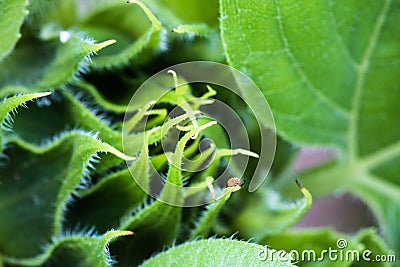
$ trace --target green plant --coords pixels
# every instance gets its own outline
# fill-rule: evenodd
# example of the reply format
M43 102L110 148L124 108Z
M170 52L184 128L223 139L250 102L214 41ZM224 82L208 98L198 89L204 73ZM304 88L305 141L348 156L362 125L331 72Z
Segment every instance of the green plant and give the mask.
M395 254L398 260L400 248L400 228L397 221L400 216L399 147L400 128L396 117L398 109L399 46L400 2L396 0L369 1L369 6L362 1L290 1L172 0L152 1L91 0L87 1L0 0L0 149L0 266L129 266L141 264L145 266L295 266L286 253L282 258L259 259L267 246L288 251L312 249L318 253L329 247L337 248L337 240L345 238L347 243L343 251L372 251L372 256ZM211 185L225 167L231 177L239 174L235 164L227 165L237 155L255 157L263 152L258 144L262 128L273 127L272 120L264 118L259 128L255 118L264 112L255 106L254 115L244 101L221 87L203 83L182 85L186 77L173 71L163 75L130 104L131 97L149 77L166 67L192 60L205 60L229 64L252 78L270 104L275 119L278 138L276 156L268 179L256 192L249 194L242 186ZM296 174L314 197L329 195L339 191L353 193L368 204L379 222L381 235L374 229L365 229L353 235L339 233L327 228L296 230L290 229L311 207L311 196L304 187L297 188L290 167L299 145L332 146L338 157L324 165ZM245 123L251 142L249 150L232 148L225 130L211 118L196 117L213 99L228 103ZM324 258L322 262L304 261L296 263L302 266L390 266L391 262L335 261ZM157 172L168 182L152 197L146 194L152 187ZM256 95L237 79L243 99L258 99ZM184 207L190 199L209 199L205 206ZM253 159L245 171L246 177L253 174L257 159ZM215 142L199 150L205 137ZM183 184L192 186L187 191L178 190ZM168 152L159 145L172 147Z

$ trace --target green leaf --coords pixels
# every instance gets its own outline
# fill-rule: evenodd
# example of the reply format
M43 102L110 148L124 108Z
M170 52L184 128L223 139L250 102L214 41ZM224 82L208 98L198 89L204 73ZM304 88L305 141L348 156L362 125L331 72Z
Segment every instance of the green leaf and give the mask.
M198 218L195 226L192 230L190 235L190 239L195 239L199 237L207 237L213 225L217 222L215 221L220 211L233 192L241 188L226 188L221 197L217 199L212 203L208 205L205 211L203 211L202 215Z
M303 179L312 192L328 194L337 191L347 191L357 194L372 208L383 227L386 238L395 251L400 251L400 242L397 237L400 233L400 228L396 220L400 215L400 206L393 203L400 203L400 181L397 176L400 171L400 129L398 119L400 92L398 82L400 74L399 46L400 32L395 30L400 21L400 0L371 1L367 6L359 1L254 1L237 1L221 0L221 33L229 63L250 76L259 86L273 110L278 133L286 139L298 143L328 145L339 149L340 161L307 175L311 179Z
M25 142L20 139L10 140L9 147L4 152L8 159L1 167L0 188L0 199L4 200L0 203L0 250L2 254L17 258L25 258L32 257L41 252L41 246L49 240L51 236L60 234L63 230L62 221L66 207L80 182L87 172L86 168L93 158L94 153L107 152L126 160L133 160L109 145L98 140L92 135L77 131L73 131L45 146L39 147Z
M110 40L97 44L92 40L79 34L69 31L56 32L58 40L51 38L45 41L34 39L23 38L18 44L14 52L0 63L0 72L3 74L0 77L0 87L5 87L0 93L0 97L10 94L20 93L19 89L24 86L28 88L22 88L26 92L36 92L56 89L66 83L74 80L79 73L86 71L90 60L90 55L115 42ZM22 86L19 88L15 87L15 85Z
M13 120L11 115L9 114L16 110L17 107L24 104L25 102L38 98L46 96L50 94L49 92L44 92L46 93L40 93L28 94L16 96L6 99L1 102L0 109L0 153L2 152L3 148L3 144L5 141L3 140L2 129L4 127L12 127ZM8 117L8 121L7 123L7 119Z
M258 245L241 241L226 239L210 239L206 240L188 242L184 244L170 249L153 257L142 264L141 267L152 266L197 266L201 267L210 266L271 266L275 267L286 266L295 266L287 260L278 261L277 257L263 261L259 260L258 257L259 252L263 250L263 246Z
M90 132L97 132L100 139L110 144L120 150L122 150L122 139L120 130L114 129L113 125L109 122L109 118L105 116L99 116L99 108L76 92L75 96L67 91L60 91L56 90L51 97L42 98L38 103L27 104L28 109L22 109L14 120L12 127L13 132L5 132L6 138L13 137L18 138L35 145L40 145L52 140L55 136L64 134L72 129L81 129ZM101 162L97 166L96 172L103 171L109 167L120 162L120 159L109 155L106 155L101 158ZM140 150L142 146L142 139L134 137L126 138L131 141L131 155L137 154ZM43 125L43 120L48 123Z
M279 234L300 220L301 217L310 209L312 202L312 198L309 192L303 187L301 189L305 197L295 202L285 202L280 194L274 190L268 189L261 190L253 194L246 202L246 207L236 214L232 220L236 229L240 229L240 234L245 237L250 238L254 236L257 240L266 236Z
M112 129L107 120L96 116L96 110L85 105L85 99L78 99L67 91L55 91L51 97L43 98L40 105L32 104L27 105L28 109L22 110L14 120L12 135L32 144L39 145L50 140L56 135L63 134L71 129L76 128L83 129L89 132L95 132L99 133L99 138L121 150L122 148L120 132ZM45 119L49 123L45 126L42 124ZM139 152L141 146L139 146Z
M49 9L55 8L55 6L61 1L57 0L53 1L45 0L30 0L29 3L28 9L30 14L29 19L33 21L36 19L41 20L43 20L46 16L49 11Z
M383 255L391 257L391 260L387 260L387 262L381 261L383 262L366 261L364 260L354 264L354 266L363 266L367 264L370 266L393 266L392 262L396 262L396 258L393 259L394 253L387 246L379 235L377 234L375 229L366 229L357 234L356 239L365 246L365 248L372 251L372 255L369 255L370 259L375 259L375 257L379 255L379 256Z
M20 39L21 35L19 31L25 17L29 13L26 9L28 2L27 0L0 0L0 8L1 12L0 17L0 33L1 37L0 50L0 63L4 57L11 53L16 43Z
M121 236L132 235L134 232L126 231L115 231L113 230L106 233L102 236L89 236L82 233L76 234L69 234L64 237L54 238L52 245L47 246L47 250L42 254L36 257L28 259L19 259L8 257L6 257L5 261L10 264L14 265L35 266L76 266L89 267L98 266L107 267L111 265L113 261L110 256L107 248L108 244L111 240Z

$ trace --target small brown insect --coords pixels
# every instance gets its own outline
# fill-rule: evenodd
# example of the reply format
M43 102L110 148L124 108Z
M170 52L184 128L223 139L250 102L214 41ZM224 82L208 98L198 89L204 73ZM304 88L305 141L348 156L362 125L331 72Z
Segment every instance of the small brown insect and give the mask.
M243 183L240 178L234 177L232 178L230 178L227 182L227 186L230 187L238 186L242 187L245 183L246 182L246 178L244 178Z

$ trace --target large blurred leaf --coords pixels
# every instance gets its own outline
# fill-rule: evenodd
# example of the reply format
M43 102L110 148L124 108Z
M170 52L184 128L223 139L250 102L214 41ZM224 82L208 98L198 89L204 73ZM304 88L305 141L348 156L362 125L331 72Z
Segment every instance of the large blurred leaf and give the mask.
M150 6L154 11L157 14L161 17L162 23L171 28L175 27L181 24L189 24L203 22L212 27L217 28L218 26L218 1L214 0L210 0L206 2L199 0L183 0L179 1L173 0L144 0L144 2ZM205 9L208 12L204 12Z
M269 102L275 116L278 133L289 140L301 143L330 145L340 149L342 159L339 163L312 174L306 182L311 191L329 193L335 190L344 190L356 193L371 206L384 227L387 239L396 250L400 252L400 227L396 220L400 215L400 193L400 124L398 120L400 92L399 88L400 66L400 31L396 30L400 22L400 0L372 1L251 1L237 1L221 0L222 25L221 29L227 57L230 64L246 73L257 83Z
M0 205L0 253L11 257L20 258L32 257L40 253L43 245L50 240L51 236L60 234L62 230L62 220L67 203L71 200L71 196L85 174L87 166L96 152L108 152L124 159L129 159L113 147L98 140L89 134L74 131L43 147L38 147L25 142L19 139L11 140L9 146L4 152L8 160L2 164L0 182L0 197L2 201Z
M0 18L0 27L2 30L1 34L0 51L0 61L11 52L17 42L21 36L19 31L22 24L24 18L28 13L26 9L26 6L28 2L27 0L0 0L0 11L1 9Z

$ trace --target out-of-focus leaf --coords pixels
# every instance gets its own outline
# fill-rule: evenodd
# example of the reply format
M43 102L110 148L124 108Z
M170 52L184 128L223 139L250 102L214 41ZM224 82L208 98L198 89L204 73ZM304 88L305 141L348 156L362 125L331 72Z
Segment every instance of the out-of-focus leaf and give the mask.
M0 11L1 9L0 18L1 39L0 46L0 62L9 54L10 54L18 40L20 39L21 35L19 31L25 17L28 13L26 8L28 1L26 0L1 0L0 3Z
M218 1L212 0L206 2L199 0L184 0L180 1L170 0L145 0L144 2L149 5L160 18L161 22L169 28L171 29L181 24L205 23L210 26L216 29L218 28ZM209 12L204 12L205 9Z
M296 265L291 264L289 260L284 258L283 256L281 260L276 259L279 257L272 257L263 261L258 259L259 252L263 250L263 246L240 241L225 239L208 239L210 240L205 240L189 242L179 246L172 248L153 257L142 264L141 267L152 266L184 266L188 265L193 266L252 266L291 267Z

